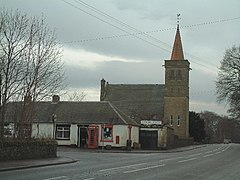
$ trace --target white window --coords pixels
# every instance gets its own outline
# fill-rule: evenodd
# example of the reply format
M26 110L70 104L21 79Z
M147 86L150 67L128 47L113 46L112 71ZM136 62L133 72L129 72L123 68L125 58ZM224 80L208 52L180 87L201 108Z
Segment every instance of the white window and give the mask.
M56 128L56 139L69 140L70 138L70 125L57 125Z
M177 119L177 125L180 126L180 116L178 114Z
M173 115L170 115L170 120L169 123L171 127L173 124Z

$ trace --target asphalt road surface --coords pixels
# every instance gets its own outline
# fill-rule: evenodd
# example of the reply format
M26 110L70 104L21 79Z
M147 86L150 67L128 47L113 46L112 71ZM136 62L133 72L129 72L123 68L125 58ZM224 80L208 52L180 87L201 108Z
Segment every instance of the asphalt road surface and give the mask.
M2 172L0 172L0 180L13 180L17 179L22 180L30 179L43 180L79 180L77 179L86 180L104 180L108 179L115 180L128 180L135 179L139 180L143 179L150 180L148 179L179 180L191 179L205 180L209 179L214 180L223 180L227 179L232 180L240 180L240 144L235 144L216 144L188 151L169 153L104 153L84 152L77 149L65 148L62 149L57 153L61 156L69 157L78 160L76 163L61 165L35 168Z

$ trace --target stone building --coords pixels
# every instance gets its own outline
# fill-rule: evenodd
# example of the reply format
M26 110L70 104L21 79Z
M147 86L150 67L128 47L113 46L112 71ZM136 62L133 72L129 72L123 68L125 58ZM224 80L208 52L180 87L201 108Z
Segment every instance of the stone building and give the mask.
M139 133L140 142L143 148L152 149L170 146L174 146L174 144L183 145L190 142L192 138L189 138L189 76L190 64L188 60L184 59L184 57L179 27L178 24L175 39L170 60L165 60L164 66L165 68L165 84L111 84L102 79L101 84L100 101L108 101L115 105L118 109L141 125ZM163 141L166 141L164 146Z

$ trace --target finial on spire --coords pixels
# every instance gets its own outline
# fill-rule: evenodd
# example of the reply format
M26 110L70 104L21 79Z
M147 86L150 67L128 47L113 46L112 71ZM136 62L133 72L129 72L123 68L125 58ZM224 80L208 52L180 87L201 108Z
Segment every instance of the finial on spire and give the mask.
M181 18L180 19L180 14L177 14L177 29L175 38L172 52L171 59L172 60L184 60L183 48L182 47L181 39L179 27L179 22Z
M181 21L180 15L181 14L177 14L177 26L179 29L180 19Z

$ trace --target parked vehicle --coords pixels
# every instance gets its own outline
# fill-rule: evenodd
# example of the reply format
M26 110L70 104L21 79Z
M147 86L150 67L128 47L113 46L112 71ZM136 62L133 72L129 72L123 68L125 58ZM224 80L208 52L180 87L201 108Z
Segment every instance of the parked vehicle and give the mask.
M231 143L231 139L224 139L224 142L222 143L227 144Z

